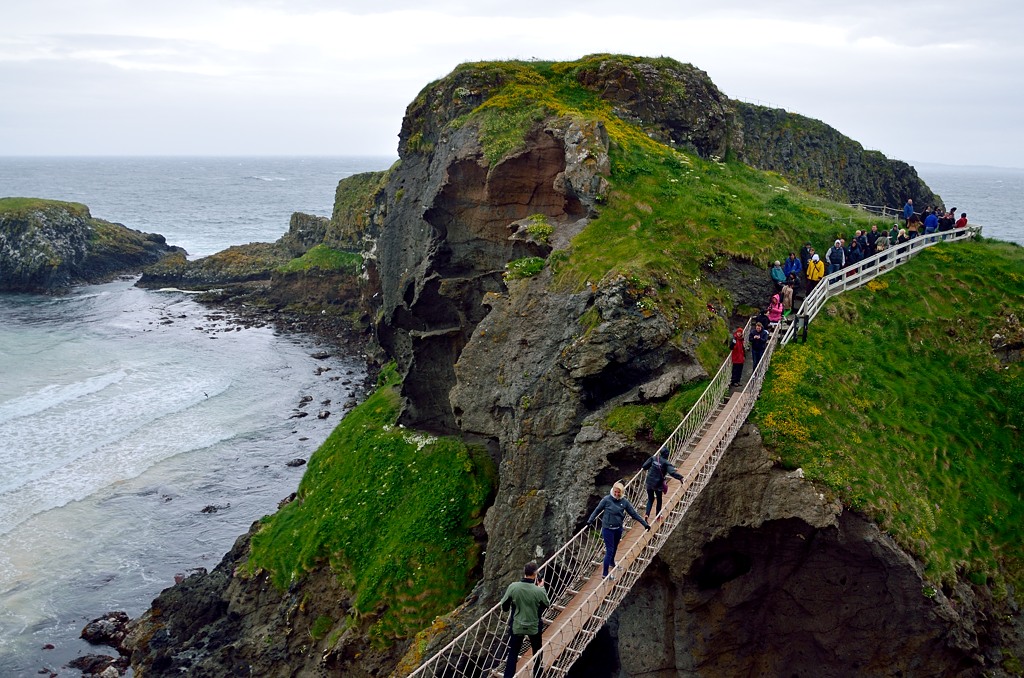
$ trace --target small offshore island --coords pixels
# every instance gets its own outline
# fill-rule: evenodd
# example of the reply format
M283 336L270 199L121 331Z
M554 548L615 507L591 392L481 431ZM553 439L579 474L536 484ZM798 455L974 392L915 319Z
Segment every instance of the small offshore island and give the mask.
M60 293L77 284L101 282L121 274L139 270L171 254L185 255L179 247L167 246L164 236L140 232L121 225L92 217L87 206L81 204L31 198L0 198L0 292Z
M208 290L209 302L296 314L314 310L348 324L382 366L376 392L348 414L311 460L296 495L242 536L216 569L191 576L161 593L141 618L119 624L110 637L138 676L403 676L495 602L529 559L551 552L577 531L612 483L635 473L687 411L725 355L729 331L768 301L770 263L810 241L823 251L837 235L885 223L848 205L943 204L908 165L869 150L817 120L728 99L698 68L666 58L594 55L572 62L467 63L424 89L407 109L400 136L400 159L390 170L341 180L330 219L296 214L281 240L232 248L195 262L171 251L145 270L139 285ZM578 676L889 675L1011 676L1024 674L1024 632L1018 598L1024 579L1024 500L1023 249L1005 242L981 240L935 246L876 282L831 301L811 328L809 341L777 352L756 408L683 522L571 671Z

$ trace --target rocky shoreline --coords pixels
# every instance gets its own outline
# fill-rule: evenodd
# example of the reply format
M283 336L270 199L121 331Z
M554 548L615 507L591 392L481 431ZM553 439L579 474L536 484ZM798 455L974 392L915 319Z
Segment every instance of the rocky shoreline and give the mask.
M309 396L303 397L289 413L289 417L311 416L340 418L374 388L380 366L368 352L370 348L368 332L355 329L346 318L328 314L316 315L254 307L227 295L218 301L207 296L198 300L210 310L205 318L218 326L206 332L226 332L267 326L282 334L308 337L311 341L311 347L320 349L310 354L314 358L342 357L365 361L365 375L355 384L350 384L348 377L340 375L331 377L353 387L360 397L336 403L328 401L314 404ZM97 648L97 652L81 655L68 662L65 667L82 671L83 678L115 678L125 675L129 668L131 649L122 645L128 634L133 621L124 610L113 610L104 613L88 622L81 631L80 638ZM156 601L179 589L192 589L200 581L205 581L210 573L204 568L198 568L175 576L174 584L159 594ZM231 554L242 555L237 543L225 556L218 569L231 560ZM306 465L307 459L297 458L288 462L289 467ZM224 507L209 505L202 511L212 513ZM41 668L40 673L55 678L60 674ZM295 492L286 497L282 497L279 506L291 501ZM117 650L116 656L100 650L105 647ZM247 544L250 532L237 540ZM337 414L324 408L332 405L341 413ZM306 405L315 405L308 413Z

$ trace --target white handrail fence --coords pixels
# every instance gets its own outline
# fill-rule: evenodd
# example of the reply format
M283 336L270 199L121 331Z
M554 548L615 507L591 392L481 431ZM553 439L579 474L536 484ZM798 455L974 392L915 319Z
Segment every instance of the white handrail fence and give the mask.
M848 206L874 214L881 216L884 220L892 216L894 223L898 223L899 219L903 214L902 209L898 209L885 206L878 206L855 203Z
M812 321L827 300L833 296L861 286L882 274L908 261L923 249L945 241L955 241L974 237L981 233L981 227L970 226L966 228L928 234L914 238L903 244L890 245L887 249L837 271L824 277L806 297L796 315L799 321L789 323L781 340L783 345L792 340L799 327Z

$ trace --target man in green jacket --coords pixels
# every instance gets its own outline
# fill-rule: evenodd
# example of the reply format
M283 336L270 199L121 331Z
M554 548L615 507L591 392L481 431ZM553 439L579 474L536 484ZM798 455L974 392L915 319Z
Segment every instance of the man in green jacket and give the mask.
M510 622L510 636L504 674L504 678L514 678L519 651L522 646L524 635L529 637L535 659L533 673L539 675L541 668L539 657L542 644L542 635L541 616L544 610L551 605L543 585L543 580L537 578L538 565L533 560L525 564L523 580L510 584L500 602L503 610L513 610Z

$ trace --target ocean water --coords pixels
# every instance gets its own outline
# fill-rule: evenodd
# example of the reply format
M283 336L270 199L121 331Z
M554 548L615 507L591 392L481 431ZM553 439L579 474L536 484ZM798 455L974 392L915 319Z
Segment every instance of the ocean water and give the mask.
M0 158L0 197L38 197L85 203L94 217L124 224L134 229L163 234L169 243L186 249L191 258L209 255L230 245L274 240L285 232L292 212L331 216L337 180L355 173L387 169L395 159L379 157L317 157L223 158L196 157Z
M266 327L246 327L184 293L136 289L131 279L80 288L63 297L0 294L0 676L33 676L46 669L68 677L79 673L62 665L77 655L115 652L110 648L90 646L77 638L86 621L116 608L137 617L174 577L201 566L212 570L239 535L298 486L304 468L287 466L288 461L308 458L340 420L347 400L363 397L364 362L354 357L313 358L322 349L312 337L284 336ZM286 231L293 210L329 216L338 179L353 173L388 168L391 158L0 158L0 196L44 197L85 203L95 216L164 235L197 257L240 243L275 240Z
M919 175L942 199L945 207L949 209L956 207L957 215L963 212L968 214L969 223L982 226L984 236L1024 245L1024 169L1013 169L989 167L965 167L921 163L915 165Z

